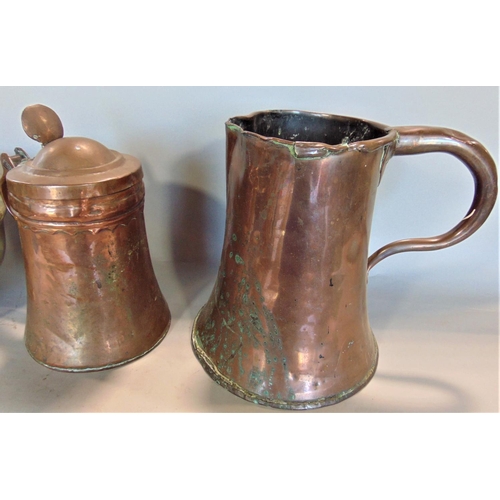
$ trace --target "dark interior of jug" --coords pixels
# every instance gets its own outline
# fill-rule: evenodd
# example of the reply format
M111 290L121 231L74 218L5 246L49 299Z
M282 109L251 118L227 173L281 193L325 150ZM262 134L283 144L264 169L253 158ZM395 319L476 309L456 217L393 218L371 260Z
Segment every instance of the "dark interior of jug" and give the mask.
M384 137L388 133L382 129L361 120L326 115L322 115L302 112L271 111L256 114L249 117L237 117L230 120L230 122L240 127L245 131L252 132L267 137L279 138L290 141L307 142L318 142L332 145L345 144Z

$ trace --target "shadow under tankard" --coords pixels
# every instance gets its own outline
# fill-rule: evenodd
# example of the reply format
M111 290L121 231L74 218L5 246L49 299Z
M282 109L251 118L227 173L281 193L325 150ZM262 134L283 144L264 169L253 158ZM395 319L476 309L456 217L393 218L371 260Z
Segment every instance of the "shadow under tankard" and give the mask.
M340 404L310 410L317 413L428 413L431 406L431 413L457 413L468 412L471 405L470 396L451 383L434 378L416 375L403 375L391 373L378 372L377 377L353 399L349 399ZM253 405L233 397L221 387L207 382L205 392L206 400L205 404L214 408L214 411L221 413L282 413L282 410L255 404ZM284 412L293 413L293 409Z
M224 164L218 165L216 155L211 152L212 148L184 157L177 166L187 184L169 183L164 188L164 196L167 203L168 222L169 226L168 243L171 247L171 253L175 272L184 294L184 303L193 308L194 315L204 302L196 302L196 298L215 278L221 255L226 212L225 205L205 190L198 189L187 185L195 178L198 185L210 186L219 177L224 177ZM223 151L223 144L217 143L216 148Z

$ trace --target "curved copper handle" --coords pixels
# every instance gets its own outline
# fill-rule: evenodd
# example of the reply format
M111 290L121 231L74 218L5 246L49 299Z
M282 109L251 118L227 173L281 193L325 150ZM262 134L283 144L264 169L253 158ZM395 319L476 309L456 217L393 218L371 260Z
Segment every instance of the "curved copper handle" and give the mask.
M497 197L497 173L494 161L483 145L468 136L455 130L430 127L397 127L399 138L396 146L395 155L407 155L434 152L445 152L453 155L463 162L474 178L475 188L474 197L470 208L465 217L451 230L439 236L427 238L404 239L386 245L371 255L368 261L368 270L387 257L398 253L410 251L425 251L436 250L452 246L466 239L479 229L486 220L493 208Z

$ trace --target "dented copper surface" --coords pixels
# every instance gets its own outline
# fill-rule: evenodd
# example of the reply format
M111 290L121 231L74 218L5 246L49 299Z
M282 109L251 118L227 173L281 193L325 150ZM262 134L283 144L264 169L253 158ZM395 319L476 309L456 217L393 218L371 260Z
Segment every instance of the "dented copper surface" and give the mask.
M18 223L24 258L27 290L26 346L33 359L50 368L72 372L103 370L124 364L142 356L158 345L167 332L170 324L170 311L157 282L150 258L143 213L144 203L144 189L142 167L136 158L113 151L94 140L77 137L63 137L63 128L57 115L46 106L34 105L23 111L23 127L28 135L43 144L42 150L32 160L19 148L13 156L2 154L2 166L7 172L1 189L7 206Z
M413 250L433 250L456 244L469 236L481 226L493 208L497 193L496 169L492 159L483 146L467 136L452 130L427 127L408 127L392 128L358 119L295 111L270 111L231 119L226 123L227 143L227 205L226 230L220 268L213 292L195 320L192 335L193 350L204 368L217 383L246 400L280 409L309 409L338 403L363 388L375 373L378 357L377 345L369 324L366 299L367 270L382 259L395 253ZM462 221L448 233L434 238L404 240L388 245L368 258L368 245L376 192L387 162L394 155L415 154L441 150L453 154L465 163L474 177L476 190L471 208Z

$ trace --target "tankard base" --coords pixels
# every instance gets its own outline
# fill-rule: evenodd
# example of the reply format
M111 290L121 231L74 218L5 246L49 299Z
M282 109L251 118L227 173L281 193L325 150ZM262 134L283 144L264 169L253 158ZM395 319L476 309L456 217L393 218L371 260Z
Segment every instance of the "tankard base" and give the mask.
M26 348L31 357L38 363L43 366L52 370L63 372L80 373L102 371L119 367L131 363L136 360L141 358L157 347L163 340L169 331L171 323L171 318L156 343L148 349L136 356L122 360L114 362L113 361L106 365L86 367L57 366L48 364L37 358L33 354L26 344Z
M196 335L196 320L192 332L192 344L193 352L208 375L219 385L233 394L247 401L260 405L279 409L290 410L306 410L315 409L336 404L354 395L366 386L370 381L374 375L377 367L378 359L378 347L374 338L375 350L375 361L373 365L362 380L353 387L330 396L317 399L297 401L288 401L266 398L246 390L224 375L219 371L210 358L199 344Z

